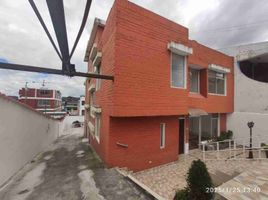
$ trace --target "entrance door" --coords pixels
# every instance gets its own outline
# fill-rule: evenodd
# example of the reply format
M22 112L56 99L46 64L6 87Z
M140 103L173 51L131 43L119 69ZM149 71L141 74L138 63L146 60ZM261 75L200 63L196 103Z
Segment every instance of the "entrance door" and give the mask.
M184 152L184 140L185 124L185 119L179 119L179 154L183 154Z

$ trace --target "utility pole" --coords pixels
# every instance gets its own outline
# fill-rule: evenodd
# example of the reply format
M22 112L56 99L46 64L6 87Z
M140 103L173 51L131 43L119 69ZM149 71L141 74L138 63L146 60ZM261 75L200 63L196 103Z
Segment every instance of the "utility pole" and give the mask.
M25 99L24 103L27 104L27 94L28 86L28 82L26 82L25 85Z

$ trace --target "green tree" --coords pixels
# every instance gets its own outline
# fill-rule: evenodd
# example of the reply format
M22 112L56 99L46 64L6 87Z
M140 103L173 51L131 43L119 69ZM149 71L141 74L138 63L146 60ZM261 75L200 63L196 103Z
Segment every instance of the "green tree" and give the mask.
M195 200L210 200L214 197L214 193L210 192L210 188L214 187L213 186L211 178L209 174L206 166L205 163L200 160L195 160L197 161L193 161L188 173L187 181L188 199Z

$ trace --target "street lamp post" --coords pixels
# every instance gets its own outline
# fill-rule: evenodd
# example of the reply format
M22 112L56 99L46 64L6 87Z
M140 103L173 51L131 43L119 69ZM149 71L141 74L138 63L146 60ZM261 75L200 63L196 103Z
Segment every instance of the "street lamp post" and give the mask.
M247 124L250 130L250 142L249 157L247 158L252 159L253 159L252 144L252 130L254 126L254 122L252 121L253 122L248 122L248 124Z

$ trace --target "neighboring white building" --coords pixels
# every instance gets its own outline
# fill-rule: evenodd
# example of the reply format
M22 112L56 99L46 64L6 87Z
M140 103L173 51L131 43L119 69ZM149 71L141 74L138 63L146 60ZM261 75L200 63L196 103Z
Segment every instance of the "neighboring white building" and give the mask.
M253 129L253 137L259 139L259 141L268 144L268 136L267 138L268 130L268 42L236 46L226 48L219 50L231 56L234 56L235 61L234 70L235 77L234 108L234 113L229 115L227 119L227 129L233 130L235 138L249 137L249 129L247 125L248 121L252 121L256 124Z
M85 114L85 96L80 96L80 98L78 104L79 115L82 116L86 115Z

